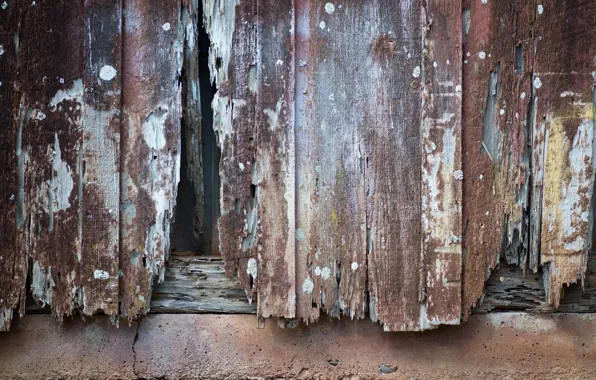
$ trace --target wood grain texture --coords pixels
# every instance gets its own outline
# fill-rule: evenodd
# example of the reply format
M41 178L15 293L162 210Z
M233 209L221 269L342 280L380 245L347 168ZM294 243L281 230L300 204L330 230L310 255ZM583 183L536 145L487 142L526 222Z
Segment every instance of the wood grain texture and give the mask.
M181 26L184 31L184 59L183 63L184 73L182 77L183 127L183 136L182 140L184 143L182 160L186 160L186 174L192 187L195 197L195 203L193 217L193 232L201 247L205 246L203 240L211 238L205 235L205 196L203 166L203 153L202 122L199 70L199 26L202 21L202 16L199 12L199 0L184 0L181 9Z
M534 3L520 1L483 3L475 1L464 1L462 14L463 22L463 116L462 120L463 136L463 170L464 174L463 193L464 252L462 309L465 318L481 296L484 282L498 263L501 255L509 262L525 268L528 262L533 272L538 269L535 263L538 252L529 258L530 247L529 216L530 156L527 145L531 136L529 105L532 99L531 78L533 63L533 35Z
M421 179L422 219L422 239L423 275L422 282L423 296L421 312L421 320L425 318L430 327L443 324L459 324L461 312L462 222L462 183L463 177L461 157L462 63L460 58L462 54L462 14L461 3L446 1L431 1L422 4L426 23L423 27L424 38L423 71L423 95L421 128L422 138L422 175Z
M542 209L540 236L541 263L543 267L547 298L556 308L559 304L562 286L579 281L583 282L592 241L592 224L593 216L592 201L594 182L594 149L595 107L594 90L595 80L596 32L592 26L596 21L596 3L589 1L542 1L536 9L536 54L533 81L536 119L533 147L534 155L538 157L543 173L540 191L532 196L541 197ZM557 30L553 30L552 25L558 25Z
M421 205L422 151L421 116L423 77L422 67L423 31L421 1L402 1L399 7L392 6L392 2L379 2L369 3L375 13L372 19L378 22L373 29L378 35L371 47L371 66L366 69L366 78L372 93L367 96L365 140L365 177L367 201L368 257L368 279L371 320L381 322L388 331L418 330L426 328L426 319L421 315L424 299L422 288L426 280L423 273Z
M53 314L59 319L71 314L77 307L90 314L89 309L85 310L85 303L94 304L97 300L83 297L85 287L81 269L86 263L82 262L81 248L82 242L82 222L79 211L82 204L80 189L82 143L85 124L83 85L86 68L84 56L85 8L82 2L73 3L69 1L30 3L23 2L11 4L19 8L22 25L18 37L18 63L20 97L18 130L20 135L19 146L19 183L23 193L18 198L17 226L21 225L24 230L24 238L19 249L27 253L31 263L30 276L31 291L33 298L42 303L51 305ZM53 54L47 55L47 46L52 46ZM98 291L104 284L97 284Z
M217 90L212 104L213 110L213 123L218 145L221 149L220 174L221 181L220 198L221 216L218 221L220 251L226 262L226 270L229 276L237 275L252 300L256 294L257 259L257 230L259 213L256 195L256 186L253 182L252 174L256 156L256 103L257 25L257 1L243 1L203 0L204 20L205 28L210 37L209 69Z
M258 316L263 318L274 317L294 318L296 305L295 252L295 153L294 130L294 25L292 0L260 0L258 4L256 84L256 155L255 162L245 161L245 170L251 170L257 213L256 225L257 265L256 279L258 300ZM251 86L251 75L249 70L249 91ZM242 162L237 162L242 170Z
M221 257L205 256L195 256L191 254L183 254L177 251L167 263L164 281L156 286L152 295L150 313L230 313L255 314L257 310L256 304L248 302L245 291L239 281L227 278L224 268L224 262Z
M79 194L82 198L79 210L81 247L80 255L83 308L84 314L94 314L98 309L111 316L119 315L119 286L118 281L119 265L119 206L120 132L121 116L120 111L122 79L121 48L121 0L85 0L85 55L83 130L83 143L78 157L79 173Z
M13 310L20 306L20 314L24 313L25 285L27 270L27 262L25 250L21 248L24 225L21 214L21 224L17 225L17 219L19 200L23 196L19 192L19 156L22 152L17 149L19 145L18 125L19 121L18 114L20 101L17 69L18 59L18 39L14 40L14 35L19 35L19 26L20 14L18 5L4 8L0 8L0 16L3 21L0 25L0 93L0 141L2 145L0 149L0 165L2 169L0 173L0 211L2 218L0 226L0 331L7 331L10 327L10 323L13 316Z
M125 13L123 35L123 64L124 68L121 170L121 229L120 266L122 273L120 280L121 312L123 317L132 319L147 311L154 279L163 280L165 261L169 254L169 241L180 168L180 143L181 96L180 77L182 64L185 26L181 21L181 3L177 0L161 1L158 6L148 1L128 0L123 2Z
M377 36L378 3L362 6L352 2L344 3L341 8L336 4L331 8L326 1L296 1L296 84L297 202L297 306L300 318L308 322L317 320L321 312L336 318L344 314L352 318L363 318L366 310L366 216L364 178L364 126L370 123L371 116L364 113L368 109L372 88L361 84L371 80L368 76L374 63L371 54L371 43ZM372 23L359 35L353 32L368 22Z

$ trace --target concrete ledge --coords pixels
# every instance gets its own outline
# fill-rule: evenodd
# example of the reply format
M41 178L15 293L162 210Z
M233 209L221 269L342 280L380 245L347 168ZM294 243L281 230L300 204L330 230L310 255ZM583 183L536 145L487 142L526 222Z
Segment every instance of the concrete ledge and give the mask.
M475 316L462 326L446 328L424 333L383 333L380 327L367 321L326 322L294 329L281 329L269 321L264 329L258 329L255 316L241 315L150 315L139 324L116 328L105 318L99 317L87 322L71 321L60 326L47 315L29 316L16 324L14 331L0 334L0 378L23 379L56 378L165 378L170 379L203 378L344 378L423 379L517 379L550 378L579 379L596 378L596 314L567 314L535 315L516 313L495 313Z

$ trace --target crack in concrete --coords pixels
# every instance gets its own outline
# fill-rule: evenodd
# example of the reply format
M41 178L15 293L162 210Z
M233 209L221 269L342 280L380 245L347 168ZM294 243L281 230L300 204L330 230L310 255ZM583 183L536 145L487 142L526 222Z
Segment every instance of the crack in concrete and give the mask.
M141 320L139 320L136 326L136 330L134 338L132 345L133 358L133 362L132 369L134 374L137 379L143 379L138 374L136 369L137 357L136 353L135 346L138 340L139 335L139 331L141 323Z

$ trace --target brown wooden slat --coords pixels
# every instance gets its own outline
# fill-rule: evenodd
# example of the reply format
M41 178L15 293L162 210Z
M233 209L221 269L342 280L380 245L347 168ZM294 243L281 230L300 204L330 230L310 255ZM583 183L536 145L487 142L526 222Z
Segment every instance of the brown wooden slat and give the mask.
M161 1L157 4L142 0L125 0L124 4L123 55L124 78L123 83L123 108L121 176L121 236L120 259L121 276L120 281L121 313L125 318L134 318L147 311L154 278L163 279L164 263L169 253L169 240L180 167L180 128L181 108L179 79L183 56L184 30L180 20L180 2L176 0Z
M562 285L584 280L589 251L592 244L592 199L594 183L594 147L595 109L594 87L596 80L594 72L594 58L596 54L596 31L593 26L596 22L596 4L592 1L549 1L541 1L536 10L536 55L533 79L535 118L533 147L534 155L537 159L535 165L543 171L542 182L532 196L542 201L540 237L541 262L544 272L547 298L555 307L559 305Z
M293 0L260 0L257 6L258 19L257 32L258 52L256 70L256 157L254 162L246 161L238 161L239 169L251 170L257 210L257 272L258 316L265 318L272 316L277 317L294 318L296 306L295 249L295 155L294 128L294 59ZM249 89L251 89L251 75L249 70Z
M421 270L423 263L421 252L421 169L422 165L421 144L422 66L422 42L421 1L402 2L398 8L392 1L366 2L374 17L373 29L376 35L371 45L371 59L360 82L368 83L365 132L365 172L367 203L368 253L368 282L370 297L370 313L373 320L383 323L385 330L391 331L424 329L425 320L421 317L422 285L424 281Z
M0 140L1 144L0 153L0 184L0 213L2 217L0 224L0 331L9 330L14 309L20 304L20 313L24 313L25 283L27 271L27 262L24 249L19 249L19 243L23 230L22 207L18 212L18 205L22 205L22 195L19 191L19 161L19 157L24 158L19 149L19 110L20 92L17 79L18 50L15 35L19 36L19 27L20 13L16 3L6 7L0 7L0 56L0 121ZM17 214L20 218L17 223Z
M424 63L424 75L422 117L422 230L423 280L424 298L422 302L421 319L425 318L428 325L419 328L431 327L442 324L459 324L461 312L462 224L462 184L463 176L461 158L461 118L462 64L461 59L462 37L462 14L461 3L449 1L433 1L427 3L424 16L426 20L424 47L429 53L423 55Z
M96 301L93 297L83 298L83 280L80 266L94 263L81 263L82 221L80 217L82 164L81 159L85 113L84 115L83 83L86 65L84 51L85 11L83 2L66 1L11 4L20 7L22 24L19 36L19 75L20 99L19 124L24 194L22 202L25 237L20 248L27 252L32 264L30 281L32 296L40 302L51 304L53 314L59 319L72 313L75 307L82 307L85 301L92 304ZM51 45L52 54L47 53Z
M296 2L296 76L297 206L297 300L300 318L308 322L318 319L320 311L337 318L342 314L355 318L363 318L366 308L366 217L364 175L364 128L370 121L368 97L374 89L363 84L369 82L368 72L373 63L370 57L370 44L376 36L376 27L361 30L360 25L370 18L375 25L380 4L360 5L353 2L341 3L312 0Z
M218 221L220 251L226 262L226 270L229 276L236 274L252 299L256 292L254 279L258 276L257 257L257 237L258 211L256 188L252 178L253 165L256 158L256 132L257 36L256 18L257 14L257 2L244 0L225 1L221 0L203 0L205 28L210 37L209 66L210 72L217 89L212 105L214 129L221 152L220 172L221 184L220 198L221 216Z
M528 210L530 206L529 193L529 155L527 144L530 135L528 105L531 100L531 77L533 58L533 2L491 2L464 1L463 20L464 40L463 49L463 170L465 178L463 185L464 260L463 273L463 312L465 318L482 295L484 283L493 268L498 264L500 255L504 255L507 261L526 267L529 242ZM539 268L533 264L537 256L530 255L529 261L534 272Z
M112 316L118 315L119 231L119 204L120 132L121 116L120 111L122 79L121 48L121 0L85 0L85 23L84 40L85 56L83 128L83 143L78 158L79 172L78 187L81 205L78 211L82 242L80 256L81 296L83 300L82 308L85 314L92 314L99 310Z

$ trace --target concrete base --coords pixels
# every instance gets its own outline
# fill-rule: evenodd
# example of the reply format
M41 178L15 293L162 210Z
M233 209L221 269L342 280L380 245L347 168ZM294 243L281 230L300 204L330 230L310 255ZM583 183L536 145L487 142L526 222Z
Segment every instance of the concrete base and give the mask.
M476 316L460 327L448 327L426 333L383 333L381 327L366 321L326 322L294 329L280 329L270 320L264 329L258 329L255 316L241 315L151 315L138 324L116 328L105 318L99 317L85 323L79 320L67 322L60 326L47 315L32 315L17 323L13 332L0 334L0 378L21 379L60 378L99 378L104 379L165 378L169 379L206 378L324 378L443 379L581 379L596 378L596 314L534 315L515 313L496 313Z

